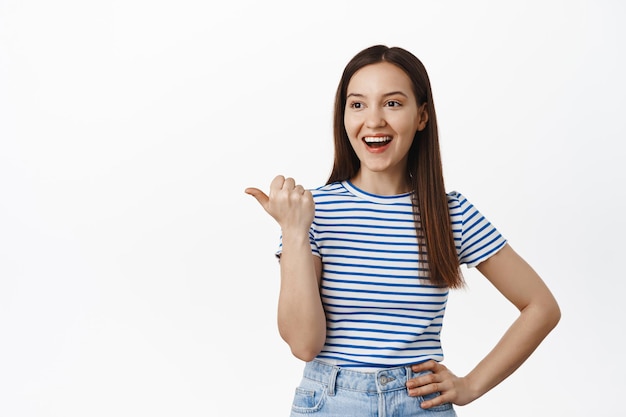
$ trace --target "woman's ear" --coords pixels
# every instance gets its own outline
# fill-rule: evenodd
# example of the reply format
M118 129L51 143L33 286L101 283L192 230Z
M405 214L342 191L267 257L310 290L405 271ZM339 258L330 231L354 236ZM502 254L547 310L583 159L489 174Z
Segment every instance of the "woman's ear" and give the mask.
M419 107L418 112L418 120L417 131L421 131L425 128L428 121L428 112L426 103L424 103Z

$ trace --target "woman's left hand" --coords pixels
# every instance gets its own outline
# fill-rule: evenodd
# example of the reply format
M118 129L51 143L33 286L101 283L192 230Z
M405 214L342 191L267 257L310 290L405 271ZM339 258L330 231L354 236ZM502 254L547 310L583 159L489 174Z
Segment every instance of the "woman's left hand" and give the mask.
M444 365L432 360L411 366L413 372L418 373L429 371L432 373L418 376L407 381L406 385L407 387L409 396L425 396L439 391L440 395L432 399L425 401L421 404L422 408L426 409L446 403L452 403L458 405L463 405L467 404L473 400L468 383L464 378L458 377L454 374Z

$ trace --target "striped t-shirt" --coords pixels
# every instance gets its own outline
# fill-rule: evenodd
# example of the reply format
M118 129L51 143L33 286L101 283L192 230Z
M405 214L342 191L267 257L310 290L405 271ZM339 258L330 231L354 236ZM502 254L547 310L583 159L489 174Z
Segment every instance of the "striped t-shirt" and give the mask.
M312 191L315 203L315 217L310 230L310 240L313 254L320 256L323 264L321 295L327 319L326 343L316 359L355 369L401 366L433 359L437 361L443 360L440 336L449 289L432 286L430 282L425 247L418 245L410 194L387 196L374 195L359 189L348 181L326 185ZM503 247L506 241L494 227L458 191L447 194L454 239L460 264L473 267L489 257Z

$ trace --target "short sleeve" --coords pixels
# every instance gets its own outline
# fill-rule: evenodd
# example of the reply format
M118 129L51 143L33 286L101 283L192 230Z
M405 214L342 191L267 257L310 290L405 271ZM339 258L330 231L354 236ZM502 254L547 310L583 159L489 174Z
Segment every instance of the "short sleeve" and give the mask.
M493 225L459 192L453 191L448 194L448 203L453 232L454 239L458 257L460 264L464 264L468 267L474 267L490 257L506 245L507 241Z

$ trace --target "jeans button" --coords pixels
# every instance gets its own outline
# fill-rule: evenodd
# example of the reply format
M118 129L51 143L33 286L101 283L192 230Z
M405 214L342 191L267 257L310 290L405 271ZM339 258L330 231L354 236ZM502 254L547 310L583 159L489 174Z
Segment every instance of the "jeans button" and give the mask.
M379 378L379 380L380 384L384 386L385 385L390 382L394 380L396 378L390 377L389 377L386 375L381 375Z

